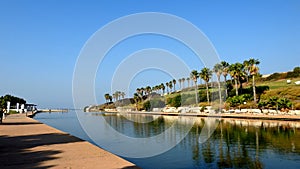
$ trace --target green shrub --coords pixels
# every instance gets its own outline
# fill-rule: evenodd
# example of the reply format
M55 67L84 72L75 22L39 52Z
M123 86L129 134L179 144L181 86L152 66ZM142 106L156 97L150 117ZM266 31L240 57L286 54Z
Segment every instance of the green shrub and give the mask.
M226 102L230 104L231 107L236 107L240 105L245 104L243 103L253 99L252 95L248 94L244 94L242 95L230 97L227 98Z
M143 103L143 109L147 111L152 111L154 107L155 108L161 108L165 107L165 102L160 99L150 99L152 100L147 100L147 101Z

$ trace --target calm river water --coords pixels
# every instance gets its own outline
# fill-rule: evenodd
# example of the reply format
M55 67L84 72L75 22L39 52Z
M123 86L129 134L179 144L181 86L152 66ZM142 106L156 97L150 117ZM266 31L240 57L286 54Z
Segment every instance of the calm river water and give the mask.
M155 116L151 115L129 115L125 117L120 115L93 113L82 113L85 120L88 120L89 125L97 127L95 124L107 124L119 132L130 137L139 138L143 138L155 136L163 132L171 126L180 118L182 122L177 124L176 130L171 137L164 137L166 139L183 135L184 129L190 121L195 122L191 129L184 138L183 140L170 150L156 156L144 158L133 158L123 157L126 159L145 169L164 169L168 168L172 169L179 168L285 168L300 168L300 122L272 121L249 120L231 119L221 119L210 138L205 142L201 144L198 140L200 134L205 124L206 119L198 117ZM98 143L96 139L92 139L85 133L80 124L75 112L72 111L67 113L41 113L36 115L35 119L68 133L97 145L105 149L109 149L117 144L122 144L121 140L114 140L106 135L100 135L97 139L105 140ZM127 147L129 151L137 152L135 143ZM103 129L97 129L92 133L95 135ZM171 144L173 140L162 140Z

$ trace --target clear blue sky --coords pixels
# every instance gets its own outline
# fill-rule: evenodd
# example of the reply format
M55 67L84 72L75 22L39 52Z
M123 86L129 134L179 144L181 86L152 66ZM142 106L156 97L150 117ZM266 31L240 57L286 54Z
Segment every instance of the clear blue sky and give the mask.
M59 1L49 0L0 0L0 77L0 95L10 94L25 98L29 102L35 103L42 107L72 107L72 80L75 63L81 49L90 36L107 23L123 16L140 12L160 12L172 14L188 20L202 30L214 45L221 59L232 63L245 60L251 57L261 60L260 69L262 74L292 70L296 66L300 66L300 1L294 0L268 0L264 1L256 0L243 1L165 0L126 0L80 1L63 0ZM103 92L111 90L99 80L96 80L96 89L99 102L103 101ZM163 45L156 44L152 47L167 48L171 51L170 45ZM104 71L105 74L110 74L110 70L100 67L99 72ZM134 41L139 42L143 41L137 37ZM194 69L201 69L201 63L198 68L196 64ZM142 49L143 45L139 45L136 49ZM121 46L126 47L125 41ZM168 81L167 77L160 75ZM132 44L129 39L127 44ZM162 38L161 41L169 41Z

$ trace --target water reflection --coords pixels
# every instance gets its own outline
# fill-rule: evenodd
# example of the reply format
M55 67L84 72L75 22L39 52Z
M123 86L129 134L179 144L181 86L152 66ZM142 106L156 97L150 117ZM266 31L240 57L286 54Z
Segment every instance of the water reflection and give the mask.
M150 137L160 134L176 123L176 129L169 133L169 137L165 137L166 141L173 144L177 137L182 136L189 125L193 125L188 135L175 147L170 151L156 157L143 159L150 161L157 161L149 166L141 160L133 159L131 160L140 164L144 168L266 168L283 166L296 167L300 164L300 144L299 140L300 136L300 122L274 121L250 120L228 119L222 119L216 129L211 136L206 142L202 143L198 141L205 124L213 120L213 124L219 119L195 117L168 116L152 115L128 114L119 115L104 115L105 121L116 130L131 137L143 138ZM171 159L164 159L164 163L158 163L157 158L164 158L164 156L171 156Z

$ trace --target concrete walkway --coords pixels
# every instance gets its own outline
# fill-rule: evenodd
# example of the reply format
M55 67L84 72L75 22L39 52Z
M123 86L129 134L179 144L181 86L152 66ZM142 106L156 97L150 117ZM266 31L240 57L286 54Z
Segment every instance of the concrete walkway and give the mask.
M133 169L138 168L133 164L119 157L97 147L87 142L43 124L33 119L27 117L23 114L8 115L7 117L0 126L0 168L3 169L16 168L20 169L31 168L64 168L64 169L83 168L90 169L88 168L113 169Z

